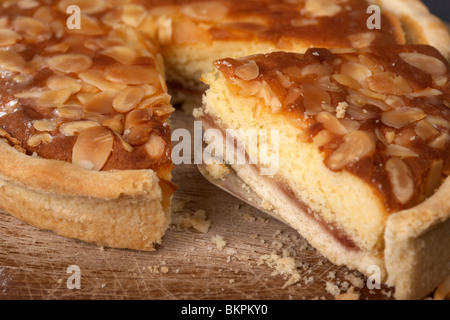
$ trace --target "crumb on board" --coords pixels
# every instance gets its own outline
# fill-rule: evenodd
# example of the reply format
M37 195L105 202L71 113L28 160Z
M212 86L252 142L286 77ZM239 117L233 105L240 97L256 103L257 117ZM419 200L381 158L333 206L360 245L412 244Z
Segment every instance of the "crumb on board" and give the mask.
M355 276L354 274L348 274L344 276L344 279L348 281L355 287L361 289L364 287L364 282L363 278Z
M212 238L212 239L214 243L219 251L223 251L223 250L227 243L222 236L218 235L217 235Z
M326 288L325 288L327 292L331 295L335 297L339 295L340 295L341 291L339 287L337 285L330 282L326 282Z
M359 300L360 298L360 294L357 292L355 292L355 287L351 286L347 291L346 293L340 294L335 297L336 300Z
M176 227L177 229L182 230L187 230L192 228L197 231L205 234L209 231L210 225L210 221L207 220L206 212L203 210L196 210L194 213L190 214L189 213L182 216L174 216L172 221L172 225Z

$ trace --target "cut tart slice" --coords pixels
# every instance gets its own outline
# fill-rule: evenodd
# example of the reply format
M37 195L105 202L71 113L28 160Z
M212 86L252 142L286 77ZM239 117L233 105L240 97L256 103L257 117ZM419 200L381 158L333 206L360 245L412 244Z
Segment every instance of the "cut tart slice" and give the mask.
M324 49L310 49L304 55L280 52L237 59L223 59L216 62L214 71L203 76L203 81L210 86L204 97L204 107L193 112L203 123L213 156L230 163L240 177L263 199L274 207L276 215L300 232L309 242L334 263L356 269L367 275L379 269L382 281L395 286L397 298L420 298L434 289L449 274L450 214L450 75L448 61L435 49L428 46L406 46L374 47L337 53ZM237 157L243 149L246 161L239 162ZM227 139L216 138L218 129ZM259 137L261 130L270 132Z

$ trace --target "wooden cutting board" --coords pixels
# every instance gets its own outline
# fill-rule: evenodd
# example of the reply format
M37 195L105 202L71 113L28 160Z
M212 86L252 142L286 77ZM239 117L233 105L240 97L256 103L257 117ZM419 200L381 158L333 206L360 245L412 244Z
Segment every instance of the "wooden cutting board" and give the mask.
M204 210L211 225L209 231L203 234L191 229L185 231L172 226L156 252L142 252L104 248L78 241L61 237L51 232L37 229L22 222L0 211L0 299L201 299L265 299L335 299L326 289L326 283L330 282L345 292L349 284L348 275L354 273L343 267L334 266L312 248L292 229L244 204L208 183L198 172L194 165L181 165L174 171L174 181L179 187L174 199L178 212L176 216L192 215L196 210ZM283 250L289 258L284 261L297 263L298 282L283 289L291 274L284 275L277 274L276 261L267 257L273 253L281 257ZM356 290L362 299L390 299L392 291L386 288L370 291L366 287ZM193 117L179 109L172 119L172 128L193 128ZM68 290L67 281L73 273L67 273L68 267L74 265L79 266L81 289ZM220 251L214 240L217 235L226 241L225 247ZM366 279L356 273L361 283Z

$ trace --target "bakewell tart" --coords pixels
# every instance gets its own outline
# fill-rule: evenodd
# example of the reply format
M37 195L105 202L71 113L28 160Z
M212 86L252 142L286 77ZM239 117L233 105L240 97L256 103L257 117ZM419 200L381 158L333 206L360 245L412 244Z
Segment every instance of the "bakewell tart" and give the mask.
M215 70L203 76L203 81L210 86L204 97L203 108L195 110L194 115L203 122L206 132L210 129L220 130L229 141L224 147L220 139L210 139L208 148L217 159L230 163L236 172L260 197L274 208L274 214L297 230L320 252L334 263L356 269L369 276L378 268L383 282L396 287L396 298L420 298L432 291L449 274L450 250L450 124L450 74L448 61L434 48L423 44L343 50L310 49L304 54L279 52L236 59L221 59L215 62ZM261 129L278 131L278 141L272 135L250 140ZM239 163L235 158L242 148L248 161ZM263 170L274 166L270 161L278 161L277 170L265 175Z
M171 145L168 118L173 111L166 83L178 83L174 88L198 88L200 75L210 69L214 60L224 57L237 57L280 50L303 52L313 46L342 48L400 44L410 41L436 45L446 57L450 46L444 26L418 0L390 1L400 4L387 11L388 1L328 0L243 1L238 0L202 1L180 0L52 0L2 0L0 4L0 189L0 208L31 224L54 231L59 234L107 246L149 250L162 239L170 220L170 199L175 187L171 182ZM382 8L380 30L368 30L366 26L368 4L379 4ZM406 19L411 12L418 16L417 20ZM72 6L80 9L78 17ZM437 42L435 34L441 34Z

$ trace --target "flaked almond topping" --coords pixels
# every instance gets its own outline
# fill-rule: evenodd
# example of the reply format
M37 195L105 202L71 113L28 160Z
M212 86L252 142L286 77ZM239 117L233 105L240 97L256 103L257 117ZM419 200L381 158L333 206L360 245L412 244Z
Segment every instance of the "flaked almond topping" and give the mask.
M130 153L135 149L127 142L126 142L122 136L122 135L119 134L115 132L114 133L117 138L121 143L121 144L125 151L126 151Z
M426 120L421 120L423 121L419 121L416 125L415 131L420 138L424 140L427 140L436 136L440 134L440 131L438 130L431 124Z
M46 47L44 50L49 53L63 53L67 52L70 48L69 44L65 43L60 43L52 46Z
M432 116L427 116L426 120L431 124L437 128L442 127L440 128L450 129L450 122L440 117Z
M359 55L358 58L361 64L362 64L369 68L373 74L374 73L383 72L384 70L384 68L383 67L372 60L365 55L361 54L363 55Z
M446 65L440 60L434 57L416 52L403 52L398 55L404 60L404 61L413 66L425 72L435 75L444 75L447 71Z
M423 119L427 116L422 109L405 107L390 111L384 112L381 117L382 122L387 125L391 127L399 129L410 124L411 123L419 121Z
M333 136L331 133L326 130L322 130L313 138L313 142L318 148L322 147L326 145L332 140Z
M344 128L349 132L355 131L360 129L360 124L358 121L350 120L352 119L343 118L345 119L340 119L339 121Z
M448 77L445 75L433 75L433 82L436 86L443 87L448 83Z
M18 42L21 38L21 36L15 32L11 30L2 28L1 30L0 28L0 46L9 46L13 45Z
M57 90L46 92L45 92L38 98L37 103L39 107L58 107L63 105L69 98L71 94L71 91L66 89L61 89L63 90Z
M73 95L74 94L80 91L82 87L81 82L71 77L65 76L61 76L57 75L55 76L51 76L51 77L47 79L47 86L52 90L61 90L65 89L70 91Z
M14 29L22 34L27 35L33 38L33 40L42 41L51 37L51 33L47 26L39 20L29 17L22 16L18 16L13 22Z
M124 124L124 116L120 114L118 115L117 115L113 118L102 122L102 125L109 128L114 131L114 132L119 134L123 134Z
M92 59L88 56L80 54L73 54L69 53L67 54L57 55L47 60L48 66L52 69L60 72L67 73L78 73L84 71L88 69L92 66Z
M363 32L361 33L349 35L348 38L354 48L365 48L369 47L376 38L376 34L373 32Z
M153 130L152 126L148 123L143 123L145 124L140 124L136 125L125 131L124 136L124 137L129 144L133 146L137 146L145 144L148 140Z
M161 105L164 106L169 106L170 108L170 104L171 96L166 93L162 93L164 94L156 95L145 100L140 103L137 108L140 109L146 109Z
M88 71L81 72L79 75L80 78L87 83L92 85L103 91L116 92L120 91L126 87L126 85L112 82L105 79L104 74L103 72L96 70L86 70Z
M26 63L24 59L18 54L14 52L10 51L4 51L0 50L0 67L1 69L5 69L12 72L22 72L26 65Z
M235 71L235 75L242 79L243 80L247 81L254 80L259 76L259 68L255 61L251 59L251 61L243 65L236 68Z
M172 41L173 33L173 29L172 25L173 21L171 17L165 16L163 15L158 17L157 24L158 28L157 29L157 36L158 44L159 42L162 46L169 45Z
M434 96L438 96L443 94L443 92L437 89L432 88L428 88L423 90L414 92L411 94L409 95L415 98L420 97Z
M408 157L419 157L419 155L415 152L410 149L400 145L393 144L389 144L386 149L386 154L391 157L407 158Z
M229 12L229 8L224 3L217 1L205 1L201 2L196 2L188 4L183 5L180 9L181 13L187 17L200 21L219 21L225 18Z
M330 68L329 68L324 65L320 63L315 63L317 64L310 64L302 68L300 74L302 77L313 74L313 75L324 76L330 76L331 72Z
M366 89L362 88L364 89L359 89L359 93L360 92L366 96L372 99L374 99L383 101L388 97L384 94L375 92L371 90Z
M447 132L445 132L443 133L432 141L429 145L433 148L436 149L444 149L444 148L450 140L450 134Z
M113 46L105 49L99 52L99 53L112 58L119 62L123 64L128 64L135 60L136 59L138 55L136 51L134 49L127 46Z
M323 77L319 77L316 81L315 84L321 88L329 92L342 92L341 88L336 84L332 82L329 76L321 76Z
M263 81L261 87L260 91L257 93L257 97L263 99L266 106L270 107L272 112L272 113L276 113L280 112L282 105L279 99L275 93L274 93L269 84L265 81Z
M342 125L340 121L333 115L327 112L320 112L317 116L316 120L324 125L324 128L328 130L328 131L337 135L345 135L349 132L344 125Z
M46 131L51 132L56 130L57 126L54 120L43 119L41 120L34 120L33 123L33 127L38 131Z
M262 84L260 81L255 80L249 81L245 81L234 77L232 80L239 88L239 93L240 95L245 97L250 96L254 96L261 90Z
M127 4L123 6L122 21L127 25L135 28L139 26L143 21L146 15L146 11L144 7L142 5L134 4Z
M346 109L346 114L352 119L359 121L363 121L371 119L375 119L378 115L374 112L367 111L367 110L353 105L349 105Z
M283 74L287 75L292 79L299 79L303 77L303 69L302 69L297 66L293 65L288 67L287 67L282 70ZM329 69L328 72L329 73L330 73Z
M27 142L28 146L33 147L37 147L42 144L47 144L51 142L52 140L52 136L48 133L42 133L33 136L30 138L29 138Z
M401 131L397 133L396 133L394 142L396 143L394 144L405 146L409 146L413 140L414 141L417 137L417 136L414 129L410 128L406 128Z
M173 39L176 44L190 44L207 43L211 41L211 37L208 31L198 26L192 21L184 21L180 22L173 22Z
M105 91L106 92L101 92L95 95L87 101L83 108L86 113L92 113L105 114L113 111L113 103L114 93L109 92Z
M69 32L73 34L89 36L100 36L104 34L105 32L102 28L99 22L95 17L89 16L88 16L82 12L82 14L80 20L80 25L83 26L79 29L68 29L68 33Z
M284 105L286 105L288 106L294 103L301 96L302 92L299 88L295 87L291 87L293 88L290 88L284 100Z
M369 88L373 91L384 94L395 95L406 95L412 93L412 89L405 78L399 75L393 73L387 72L382 72L373 75L367 78L366 82Z
M171 114L174 112L175 112L175 108L169 105L163 105L165 104L153 107L152 106L152 110L154 114L162 118Z
M73 148L72 157L72 163L86 169L100 171L104 166L108 160L112 152L114 140L114 136L109 129L101 126L89 128L80 133Z
M66 13L67 9L70 5L74 5L78 6L83 13L91 15L92 14L97 14L102 12L107 9L107 4L105 0L94 0L96 1L88 0L61 0L58 4L58 8L62 13Z
M375 152L376 146L374 141L372 137L367 133L363 131L358 130L349 133L343 138L343 142L338 149L333 152L331 156L326 160L327 164L331 170L340 170L350 164L358 162L364 158L371 156Z
M398 96L392 95L386 96L385 103L394 109L400 108L405 106L405 105L402 98Z
M395 196L400 203L405 204L410 201L414 193L414 185L413 176L409 168L404 161L398 158L390 158L386 163L386 168L393 190Z
M152 158L157 159L163 156L165 151L166 145L164 139L155 133L152 133L148 141L145 146L146 151L148 155Z
M144 92L141 88L137 87L128 87L119 92L119 93L116 97L113 102L114 109L120 113L124 113L128 112L133 109L141 102L144 97Z
M354 89L358 89L362 88L361 84L358 81L351 77L343 74L333 74L332 77L336 82L346 87L348 87Z
M331 105L331 97L329 93L323 89L315 85L306 83L301 86L302 93L304 105L306 110L305 113L308 115L316 115L323 111L322 105Z
M313 17L330 17L334 16L339 13L342 9L340 5L338 5L335 1L329 0L307 0L305 4L305 10L310 13Z
M372 73L369 68L361 64L352 62L344 63L341 67L341 74L351 77L356 80L360 83L364 83L366 79L372 75Z
M153 68L149 66L127 65L118 65L107 68L105 75L106 79L107 79L113 82L125 85L137 85L150 84L155 86L159 84L159 75L157 71Z
M24 10L31 9L38 7L41 4L37 1L33 0L21 0L17 2L17 5L19 8Z
M427 181L425 187L425 197L427 198L431 196L435 193L436 189L438 189L442 182L442 172L443 174L444 161L441 159L437 160L433 160L431 166Z
M134 110L129 113L126 117L126 119L124 128L125 132L134 126L145 123L146 122L151 120L152 118L152 110L150 109L146 109L144 110Z
M276 74L279 81L282 86L287 89L291 88L294 84L294 83L289 80L290 79L278 70L276 70Z
M90 128L99 126L99 123L95 121L87 120L83 120L81 121L76 121L64 123L61 125L59 129L62 134L66 136L76 136L78 135L85 130Z
M59 117L63 119L74 120L79 120L81 117L83 113L83 109L81 105L75 104L66 104L57 108L57 113Z

